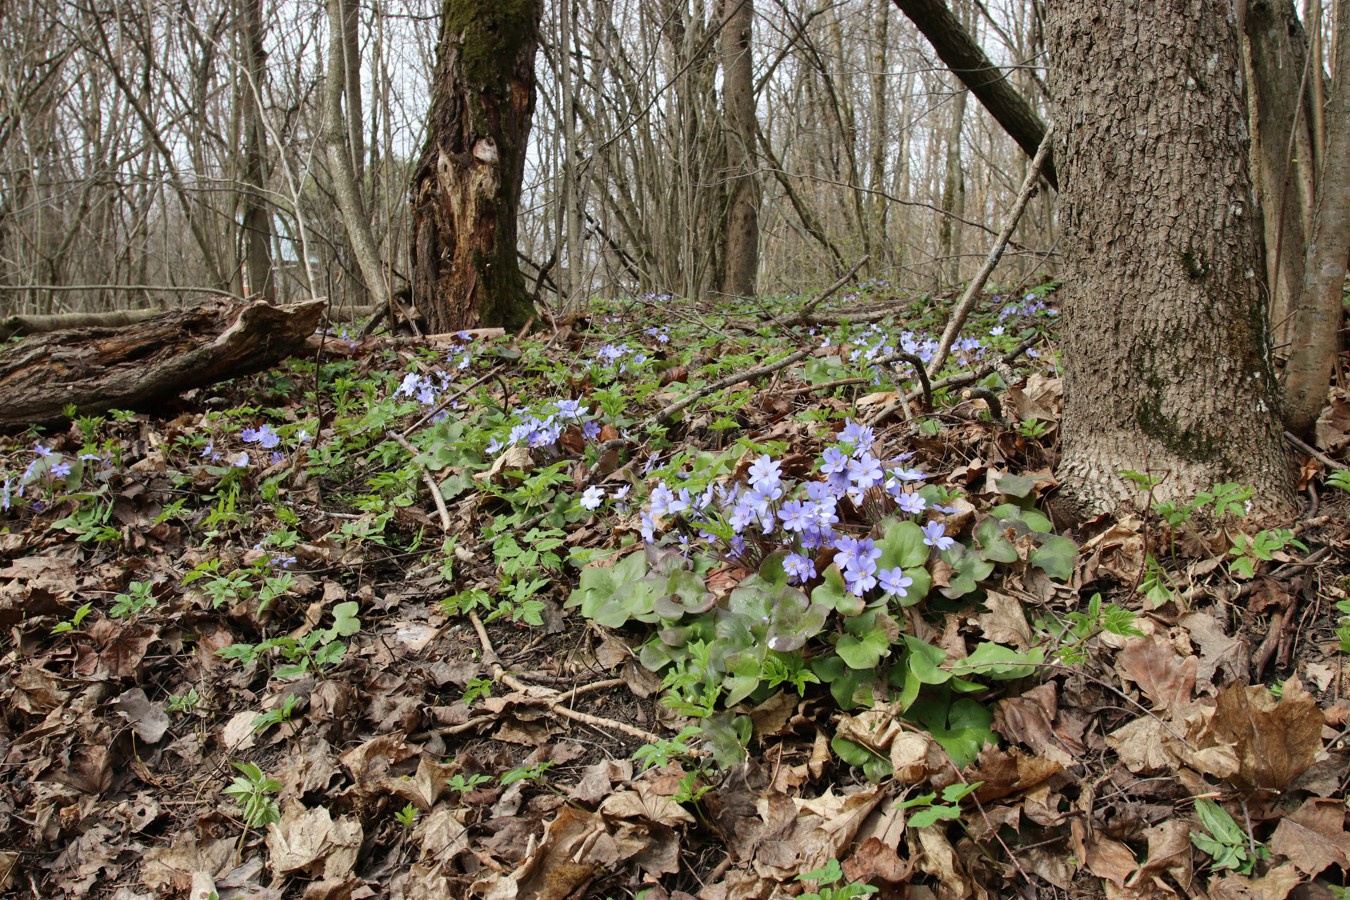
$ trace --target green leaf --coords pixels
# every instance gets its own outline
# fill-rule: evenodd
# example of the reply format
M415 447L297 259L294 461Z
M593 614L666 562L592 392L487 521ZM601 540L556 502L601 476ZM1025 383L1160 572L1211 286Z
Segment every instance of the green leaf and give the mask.
M1026 652L1020 652L1006 646L983 641L966 658L954 661L950 667L951 674L960 677L1006 680L1026 677L1034 673L1039 665L1044 662L1044 650L1038 647Z
M900 567L906 569L920 567L928 560L929 549L923 542L924 534L920 526L911 521L903 521L893 518L886 521L883 537L876 545L883 551L878 563L878 568L889 568Z
M837 565L832 564L825 570L823 582L812 591L811 600L826 609L835 611L844 616L850 617L859 615L865 608L865 601L847 590L841 573Z
M997 491L1006 496L1025 498L1035 490L1035 479L1027 476L1005 474L997 479Z
M918 829L928 827L939 821L956 819L960 817L961 811L959 807L953 806L933 806L926 809L921 810L911 815L906 822L906 827Z
M348 637L353 635L360 631L360 622L358 617L359 605L356 601L348 601L337 604L333 609L334 623L332 630L336 636Z
M1012 563L1017 561L1018 555L1015 545L1005 536L1003 523L992 518L986 518L976 526L974 534L981 547L980 556L990 562Z
M957 599L977 589L978 582L988 577L993 572L994 564L982 558L959 543L947 550L946 559L953 570L949 578L949 585L941 589L941 593L950 599Z
M946 683L951 677L951 673L940 668L946 656L945 651L909 635L904 635L904 641L909 651L907 661L909 670L916 680L923 684L938 685Z
M1048 538L1031 556L1031 563L1045 571L1050 577L1063 581L1067 580L1071 577L1077 556L1078 549L1072 540L1056 535Z
M860 638L850 634L841 635L836 645L836 653L851 669L871 669L878 665L881 660L890 655L890 646L884 635L877 631L870 631Z

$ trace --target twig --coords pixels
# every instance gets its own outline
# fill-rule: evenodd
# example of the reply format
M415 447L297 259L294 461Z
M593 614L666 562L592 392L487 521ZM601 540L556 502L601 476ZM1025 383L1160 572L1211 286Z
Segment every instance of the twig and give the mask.
M928 368L929 376L935 376L945 362L958 335L985 284L999 262L1017 224L1041 176L1042 167L1049 156L1054 127L1053 123L1048 126L1031 164L1018 196L1005 224L981 269L967 287L965 293L953 311L939 342L939 346Z
M924 405L924 412L930 411L932 407L932 385L921 359L915 355L904 351L898 351L875 361L876 365L886 364L897 361L904 361L910 363L920 383Z
M419 470L424 483L428 488L439 515L444 533L449 534L452 528L452 523L440 489L427 467L417 462L418 451L401 435L391 430L386 432L386 436L396 442L409 453L413 463Z
M1333 470L1350 471L1350 467L1336 461L1300 439L1289 431L1284 431L1285 440L1297 449L1307 454Z
M727 377L704 387L659 411L643 421L642 426L667 421L697 401L730 386L772 373L799 361L812 353L813 349L807 348L795 352L771 364Z
M529 686L505 672L483 624L475 612L469 612L468 616L479 638L485 660L494 679L525 695L535 694L530 699L543 703L550 711L559 716L604 730L615 731L640 739L647 743L657 743L661 741L660 736L620 721L584 713L572 709L565 704L583 691L582 686L565 693L560 693L537 686ZM627 682L622 679L612 679L612 683L600 682L607 686L618 686ZM596 687L589 690L600 690ZM696 754L701 751L690 751Z
M445 398L412 425L407 428L402 432L402 436L406 438L419 429L439 413L450 406L455 401L497 374L497 369L494 367L456 393Z
M978 381L997 369L999 365L1009 365L1042 338L1038 335L1024 341L1018 346L995 362L986 365L977 371L956 374L931 383L931 390L960 386ZM919 391L912 392L888 404L871 417L866 424L875 425L882 421L920 395Z
M858 270L869 261L869 256L863 255L844 275L815 298L805 304L795 313L789 316L772 320L769 324L773 326L788 326L804 322L816 308L847 284Z

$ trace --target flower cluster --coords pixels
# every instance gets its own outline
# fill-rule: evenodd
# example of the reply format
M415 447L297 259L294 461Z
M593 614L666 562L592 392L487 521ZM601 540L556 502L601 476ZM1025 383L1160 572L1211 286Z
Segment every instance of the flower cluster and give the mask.
M661 526L688 525L703 539L720 546L725 555L753 567L775 550L787 550L783 568L793 583L804 584L822 575L817 561L830 550L848 589L859 598L878 586L886 593L902 598L911 582L899 569L878 569L882 552L870 538L847 533L856 512L877 520L888 514L925 515L928 511L953 512L951 508L930 503L916 488L927 477L923 471L905 464L909 454L884 462L871 452L876 436L871 428L849 420L834 445L826 448L819 457L818 477L794 484L783 477L781 462L762 454L748 468L745 484L713 484L699 494L659 482L650 493L648 507L640 512L640 532L650 544ZM939 520L924 526L924 543L942 552L954 543Z
M474 338L469 332L461 330L455 333L455 338L462 342L448 352L447 361L450 371L437 370L427 374L412 372L407 373L394 393L395 397L406 397L412 399L425 406L434 406L439 402L442 395L449 390L453 383L454 373L467 369L473 361L470 345Z
M589 407L576 400L558 400L551 403L551 408L539 413L527 408L516 408L511 413L516 422L505 438L496 437L491 440L485 449L486 454L493 455L510 446L522 445L532 449L543 449L556 448L564 430L570 425L578 425L585 440L593 440L599 437L601 425L591 417Z

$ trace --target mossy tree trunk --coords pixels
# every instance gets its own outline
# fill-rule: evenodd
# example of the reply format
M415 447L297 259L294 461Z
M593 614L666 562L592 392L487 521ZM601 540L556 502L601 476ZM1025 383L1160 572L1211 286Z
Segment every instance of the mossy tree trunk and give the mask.
M1128 469L1166 477L1155 496L1190 497L1220 480L1254 486L1259 514L1287 516L1293 508L1292 466L1282 442L1269 349L1257 218L1247 160L1246 107L1238 42L1230 4L1224 0L1158 0L1145 15L1131 0L1050 0L1046 7L1055 113L1065 287L1063 294L1065 404L1059 477L1080 513L1109 512L1141 495L1119 472Z
M433 334L481 325L520 329L533 311L517 261L517 219L527 144L536 91L534 70L541 6L539 0L443 0L441 32L426 141L414 174L411 190L412 232L410 244L413 299Z

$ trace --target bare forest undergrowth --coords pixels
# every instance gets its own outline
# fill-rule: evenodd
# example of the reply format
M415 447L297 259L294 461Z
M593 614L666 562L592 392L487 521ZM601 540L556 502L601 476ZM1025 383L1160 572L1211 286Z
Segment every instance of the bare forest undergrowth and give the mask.
M195 389L158 414L113 412L0 439L0 881L9 896L676 898L1331 896L1350 871L1350 836L1344 827L1350 725L1347 489L1334 467L1350 444L1350 396L1335 394L1313 447L1299 452L1307 517L1283 528L1244 526L1241 484L1156 504L1162 473L1125 473L1139 486L1139 514L1067 527L1048 517L1060 406L1053 283L990 301L932 384L917 381L915 363L931 357L947 302L897 297L877 282L787 325L797 299L735 310L643 297L520 342L470 335L425 341L326 334L314 353L215 389Z

